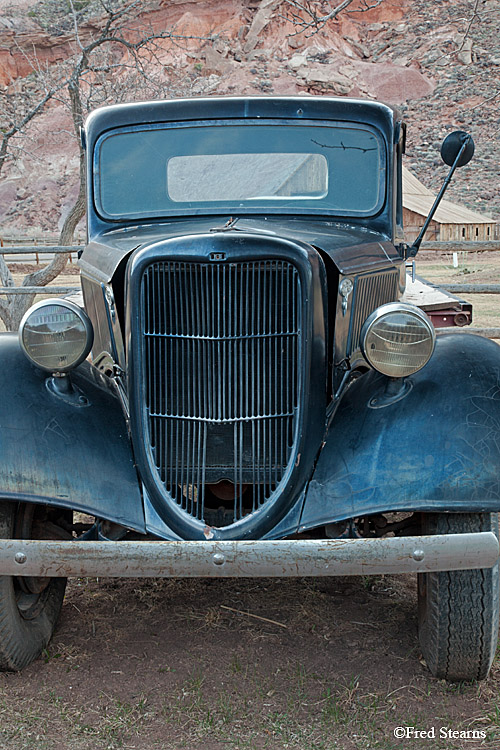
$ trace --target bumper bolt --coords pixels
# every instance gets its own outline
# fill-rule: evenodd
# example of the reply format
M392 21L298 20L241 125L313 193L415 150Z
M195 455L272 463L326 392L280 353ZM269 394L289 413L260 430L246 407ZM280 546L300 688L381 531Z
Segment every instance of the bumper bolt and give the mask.
M225 558L223 554L221 553L215 553L213 556L213 563L216 565L223 565L225 562Z
M413 559L416 561L421 561L424 559L425 555L424 551L421 549L415 549L413 553Z
M17 552L14 557L15 562L19 564L24 564L26 561L26 555L22 552Z

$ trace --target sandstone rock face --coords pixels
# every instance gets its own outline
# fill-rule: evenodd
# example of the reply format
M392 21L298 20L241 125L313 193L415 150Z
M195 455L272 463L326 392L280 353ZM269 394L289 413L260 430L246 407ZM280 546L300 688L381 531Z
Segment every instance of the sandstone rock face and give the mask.
M372 63L358 62L357 68L371 97L393 104L403 104L409 100L418 100L432 93L435 86L434 82L414 67L406 67L395 65L389 62L385 63Z
M61 40L54 40L48 35L40 32L35 25L29 30L17 31L15 27L15 19L0 19L0 86L7 86L17 79L25 77L33 72L33 56L29 54L23 55L22 50L36 50L37 63L43 66L53 64L70 56L72 52L69 39Z
M328 66L321 67L304 67L298 70L298 74L303 80L308 89L318 91L316 92L334 93L338 95L347 95L353 90L353 82L351 78L343 74L334 67Z
M470 65L473 60L473 43L471 39L465 39L462 44L457 54L457 60L461 63L465 65Z
M500 7L496 0L485 0L483 21L466 30L470 16L468 0L386 0L367 12L344 13L315 34L299 30L285 19L286 7L277 0L200 0L158 0L152 13L138 17L129 34L143 34L145 29L173 29L187 38L174 45L164 40L157 51L158 74L165 82L165 96L324 94L328 95L375 98L401 107L408 117L408 163L427 186L435 189L441 179L436 143L451 129L471 129L477 142L475 161L449 189L449 195L478 210L500 214L500 188L496 171L500 156L495 136L498 118L494 87L500 62ZM28 140L17 161L4 170L0 184L0 233L30 233L36 230L56 233L78 190L78 155L69 112L59 103L46 110L27 132ZM33 64L50 67L70 57L78 48L72 33L53 37L38 25L31 0L0 0L0 88L30 74ZM99 19L89 19L80 30L82 42L89 42L99 25ZM115 50L116 64L122 59L120 50Z

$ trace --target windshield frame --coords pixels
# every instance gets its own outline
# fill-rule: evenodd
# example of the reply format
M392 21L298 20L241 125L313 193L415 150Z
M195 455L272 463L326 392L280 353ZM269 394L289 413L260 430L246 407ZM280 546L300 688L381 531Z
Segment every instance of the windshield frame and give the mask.
M142 123L110 129L103 132L95 142L92 157L93 174L92 179L93 203L97 215L106 222L121 223L128 221L155 220L191 216L230 215L266 215L317 216L341 218L370 218L379 215L386 205L388 186L388 151L386 142L381 131L371 123L347 120L269 118L238 118L208 119L184 121ZM297 200L291 205L284 205L282 200L276 200L276 205L249 205L248 201L243 205L229 201L224 204L215 201L212 206L206 203L199 205L194 203L186 207L179 207L173 201L161 211L142 211L119 214L109 214L104 208L100 193L101 177L100 157L102 144L108 139L119 134L157 130L165 130L182 128L189 130L216 126L223 128L228 125L255 128L263 125L282 127L341 128L368 131L377 140L379 157L379 181L378 202L368 211L327 208L324 203L320 206L303 205Z

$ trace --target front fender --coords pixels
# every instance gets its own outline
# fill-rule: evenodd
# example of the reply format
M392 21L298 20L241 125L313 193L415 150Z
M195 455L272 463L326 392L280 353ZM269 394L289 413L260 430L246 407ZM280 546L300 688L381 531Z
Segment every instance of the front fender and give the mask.
M69 405L47 388L47 374L34 367L22 353L16 334L0 334L0 497L4 499L51 504L90 513L141 531L145 530L143 505L126 425L120 404L101 376L97 375L88 363L84 363L71 374L72 381L83 393L90 404L85 406Z
M337 520L387 511L500 511L500 347L492 341L471 334L439 336L434 354L426 367L408 379L412 387L404 398L382 408L372 408L369 401L383 395L388 379L374 372L364 375L351 386L342 401L331 425L306 496L300 527L304 529Z

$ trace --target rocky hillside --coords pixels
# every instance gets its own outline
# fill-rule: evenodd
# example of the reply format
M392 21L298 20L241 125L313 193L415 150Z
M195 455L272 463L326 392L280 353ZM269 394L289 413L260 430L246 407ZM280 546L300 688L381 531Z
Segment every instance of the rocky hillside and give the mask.
M188 37L180 46L165 42L158 57L158 75L164 77L166 95L243 95L319 93L380 99L401 107L408 122L407 164L427 186L437 189L446 173L438 154L442 137L454 129L470 130L476 142L476 157L470 165L459 172L446 196L500 220L500 153L498 115L500 100L500 7L497 0L384 0L370 11L343 14L316 33L298 28L285 18L286 6L277 0L205 0L197 3L178 0L159 0L148 19L152 28L170 28ZM78 156L71 121L63 104L53 104L28 130L20 157L4 171L0 185L0 235L57 232L78 191ZM29 75L31 65L52 67L68 57L76 46L72 26L55 31L48 19L39 14L40 3L0 1L0 83L6 92L14 79L21 80L28 89L34 85ZM95 34L100 22L97 17L83 22L79 33L84 42ZM212 43L202 39L217 33Z
M405 26L383 28L370 44L374 59L389 59L396 65L414 65L435 83L433 91L419 98L410 98L403 107L409 127L409 134L406 165L429 187L439 189L444 170L437 151L442 138L453 129L464 129L472 134L476 144L476 154L470 165L459 172L450 187L447 196L472 208L500 219L500 144L499 140L500 80L500 4L495 0L472 2L461 0L437 3L426 0L413 0L406 11Z

